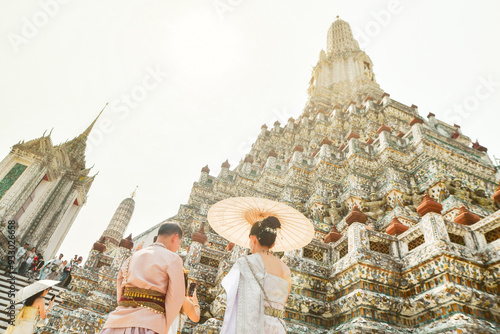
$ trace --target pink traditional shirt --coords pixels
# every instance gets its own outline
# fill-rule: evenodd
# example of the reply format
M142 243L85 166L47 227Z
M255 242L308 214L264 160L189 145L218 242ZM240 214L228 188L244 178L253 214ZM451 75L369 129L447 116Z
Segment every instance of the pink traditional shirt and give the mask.
M165 304L165 315L154 312L142 307L128 307L118 306L115 311L109 314L108 318L103 328L120 328L137 327L149 329L160 334L166 334L170 326L177 316L184 301L185 288L182 261L180 257L175 253L167 249L163 244L156 242L150 246L134 253L130 260L125 261L119 272L117 282L117 300L121 299L124 287L134 287L154 290L162 293L166 295ZM127 274L127 263L128 265L128 277Z

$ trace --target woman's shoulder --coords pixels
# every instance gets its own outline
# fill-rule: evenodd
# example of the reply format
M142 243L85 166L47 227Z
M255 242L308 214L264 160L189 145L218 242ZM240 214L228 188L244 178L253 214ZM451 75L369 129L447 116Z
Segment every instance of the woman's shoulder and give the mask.
M291 272L288 266L280 259L276 257L275 257L272 264L274 268L276 269L272 270L275 274L275 275L280 277L288 281L291 277Z
M36 299L35 300L32 305L34 307L38 307L42 305L45 305L45 301L44 297L40 297Z
M281 260L280 261L283 269L284 275L286 278L284 279L289 279L291 276L291 271L289 267Z
M289 267L287 266L283 260L275 256L276 259L279 264L284 271L290 271Z

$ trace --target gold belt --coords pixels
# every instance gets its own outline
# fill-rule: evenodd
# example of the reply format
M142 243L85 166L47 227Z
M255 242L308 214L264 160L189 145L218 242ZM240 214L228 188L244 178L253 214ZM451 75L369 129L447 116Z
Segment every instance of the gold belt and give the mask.
M120 299L118 303L119 306L132 307L143 307L156 313L165 314L165 295L160 292L154 290L138 288L134 287L125 287L123 296Z
M284 316L284 311L269 306L265 306L264 309L264 314L270 316L282 319Z

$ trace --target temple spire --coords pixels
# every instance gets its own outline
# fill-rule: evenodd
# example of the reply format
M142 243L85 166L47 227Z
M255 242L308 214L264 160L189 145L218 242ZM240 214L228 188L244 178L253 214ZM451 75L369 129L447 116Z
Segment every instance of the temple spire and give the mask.
M337 18L331 25L328 31L327 36L327 54L334 54L349 51L359 51L360 49L358 42L354 39L352 31L350 25L345 21L341 19L337 15Z
M131 219L135 206L135 201L131 198L125 198L120 204L114 214L106 229L103 233L102 236L104 239L106 247L110 249L114 247L111 245L118 246L119 242L123 239L125 231ZM132 196L135 194L135 190Z
M71 140L65 143L60 145L61 148L65 149L70 157L72 164L77 169L85 169L85 153L87 140L94 126L102 113L108 104L107 102L104 107L93 121L87 128L83 133Z
M136 187L131 195L131 199L133 199L135 197L137 189L138 189L138 186L136 186Z
M106 103L102 110L100 112L94 120L89 126L79 137L85 136L85 139L89 136L95 124L101 115L102 113L109 103Z
M332 104L348 104L353 101L361 103L366 96L371 96L377 99L381 97L384 92L376 82L373 70L373 63L366 53L360 49L359 44L354 37L350 25L345 21L337 17L337 18L330 26L327 33L327 52L321 51L317 65L314 68L309 85L308 92L310 97L315 103Z

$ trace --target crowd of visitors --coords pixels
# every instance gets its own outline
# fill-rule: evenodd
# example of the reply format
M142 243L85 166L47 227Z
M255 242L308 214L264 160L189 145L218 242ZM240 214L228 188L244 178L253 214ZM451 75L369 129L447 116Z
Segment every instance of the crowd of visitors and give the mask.
M16 261L13 272L26 276L31 283L36 279L40 280L47 279L60 281L59 286L66 287L71 283L71 273L74 268L79 267L82 263L84 257L76 255L70 260L65 260L63 254L60 254L52 259L45 261L41 253L37 252L36 247L29 248L29 244L26 243L18 248L15 257Z

